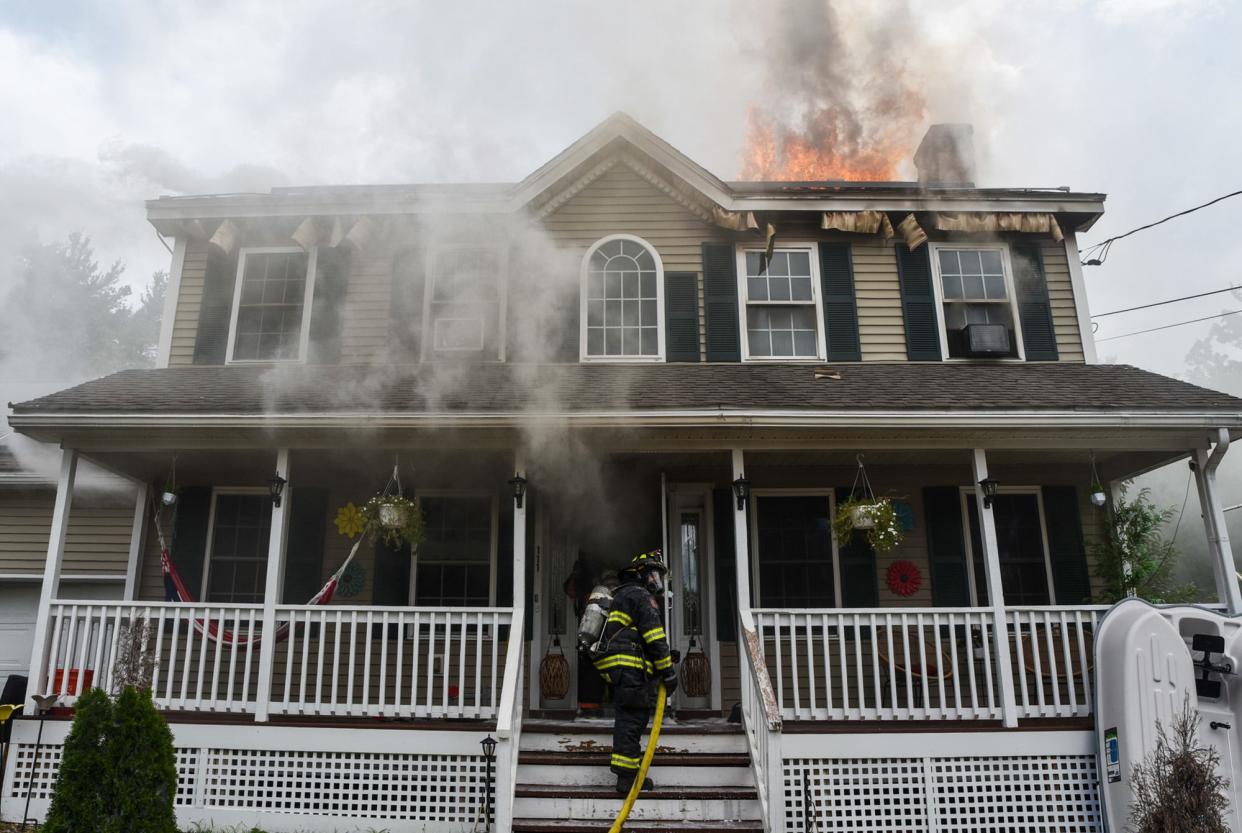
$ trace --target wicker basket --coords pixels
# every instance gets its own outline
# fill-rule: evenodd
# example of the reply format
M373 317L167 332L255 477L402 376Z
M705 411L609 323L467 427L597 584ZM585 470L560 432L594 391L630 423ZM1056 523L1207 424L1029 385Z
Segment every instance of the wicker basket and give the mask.
M711 691L711 669L710 660L701 648L697 648L696 642L692 639L687 654L682 662L681 681L681 689L687 697L698 698L707 697Z
M541 662L539 675L540 691L543 698L547 700L557 700L564 699L568 694L570 682L570 667L561 647L559 637L554 637L553 643Z

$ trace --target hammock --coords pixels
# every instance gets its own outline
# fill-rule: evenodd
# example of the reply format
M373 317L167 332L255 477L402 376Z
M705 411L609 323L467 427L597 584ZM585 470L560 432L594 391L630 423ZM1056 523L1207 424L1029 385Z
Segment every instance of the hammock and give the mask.
M154 516L154 522L161 549L161 568L165 589L166 602L198 604L173 563L160 526L157 506ZM192 625L198 633L211 640L228 645L256 645L262 641L262 634L237 634L216 622L195 618ZM346 559L325 584L306 604L311 605L326 605L331 602L343 574L354 558L364 537L360 535L353 545ZM279 642L288 637L290 626L288 620L278 623L273 637Z

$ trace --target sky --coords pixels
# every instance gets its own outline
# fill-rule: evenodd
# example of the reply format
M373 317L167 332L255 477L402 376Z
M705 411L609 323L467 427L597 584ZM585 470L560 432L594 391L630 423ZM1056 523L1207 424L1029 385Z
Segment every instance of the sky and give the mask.
M1108 193L1107 214L1083 240L1095 241L1242 187L1239 159L1242 3L1170 0L1076 0L912 3L838 2L791 0L763 3L728 0L633 0L624 4L558 0L421 2L386 0L185 3L171 0L6 0L0 17L0 298L16 278L12 255L25 240L55 241L81 230L93 238L102 261L122 260L135 293L171 258L144 217L142 200L165 194L255 190L286 184L519 180L615 110L624 110L724 179L738 175L751 107L793 111L818 95L863 101L877 88L910 91L923 103L915 122L964 121L975 124L980 185L1057 186ZM1105 265L1085 270L1091 308L1095 313L1242 283L1242 197L1117 244ZM1101 343L1101 357L1178 376L1192 342L1208 330L1204 324ZM1224 295L1102 320L1100 338L1241 307L1242 301Z

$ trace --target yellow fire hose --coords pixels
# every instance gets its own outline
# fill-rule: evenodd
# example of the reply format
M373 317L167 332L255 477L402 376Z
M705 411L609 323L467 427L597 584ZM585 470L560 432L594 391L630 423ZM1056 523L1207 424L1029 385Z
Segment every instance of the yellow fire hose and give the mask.
M609 833L620 833L645 782L647 773L655 752L662 723L667 695L664 683L660 682L658 686L658 694L655 715L647 746L641 761L639 770L632 786L613 824L610 829Z

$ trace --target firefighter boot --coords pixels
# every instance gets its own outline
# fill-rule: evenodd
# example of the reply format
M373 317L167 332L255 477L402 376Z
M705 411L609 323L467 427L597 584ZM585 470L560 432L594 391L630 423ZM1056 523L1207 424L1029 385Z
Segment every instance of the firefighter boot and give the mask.
M616 792L622 795L627 795L631 789L636 778L636 773L617 774ZM649 777L643 782L642 791L649 791L654 789L654 781Z

